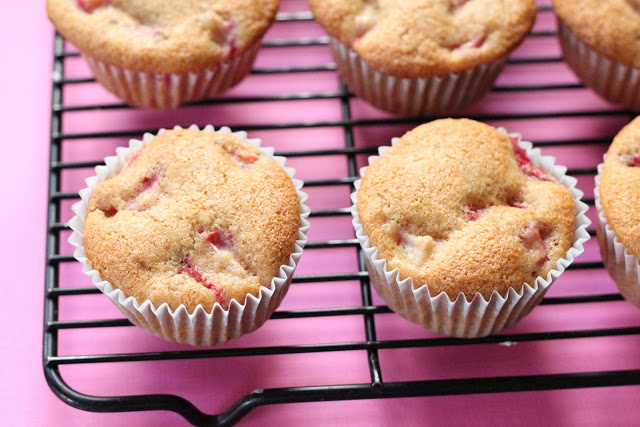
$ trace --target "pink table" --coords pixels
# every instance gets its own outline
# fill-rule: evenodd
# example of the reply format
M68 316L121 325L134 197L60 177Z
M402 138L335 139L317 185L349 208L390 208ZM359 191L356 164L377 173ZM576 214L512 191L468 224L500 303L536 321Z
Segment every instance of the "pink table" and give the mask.
M20 201L21 211L4 209L3 281L9 294L3 311L0 417L4 425L135 425L186 424L183 418L171 412L91 413L73 409L56 398L43 380L41 360L43 275L51 85L52 31L41 5L32 12L26 2L4 5L0 28L5 40L4 99L0 105L9 135L1 146L5 175L1 183L4 200ZM640 386L550 391L278 405L256 408L241 423L251 425L350 424L501 424L636 424L639 420ZM172 361L109 363L61 366L62 377L79 392L96 395L170 393L183 396L207 413L221 412L253 389L310 385L369 383L366 350L355 351ZM379 350L384 382L640 369L640 337L633 335L523 342L514 345L494 344ZM467 113L489 115L544 113L545 117L492 121L539 143L545 153L572 169L593 169L607 148L606 143L630 118L586 89L568 88L541 91L494 91ZM248 102L184 108L164 113L120 109L64 113L63 133L70 134L147 129L195 123L227 124L240 131L243 124L260 123L330 122L341 119L340 98L261 103ZM505 334L634 327L640 325L638 311L625 301L540 306ZM364 341L362 316L335 316L323 318L270 320L261 330L221 347L234 348ZM188 350L187 346L165 342L134 326L60 330L60 355L75 355ZM334 72L323 71L286 74L254 74L227 95L235 97L304 92L339 92L339 84ZM279 310L355 307L362 303L357 280L294 284ZM344 130L338 126L249 131L279 151L343 148ZM512 64L505 69L496 86L570 84L578 81L561 61L543 64ZM608 294L618 292L603 269L579 269L566 272L550 290L548 297ZM357 271L356 250L350 247L306 251L296 275ZM261 50L256 67L323 65L332 62L326 45L305 47L270 48ZM60 321L123 318L102 295L81 295L60 298ZM100 160L128 141L126 137L65 139L61 156L64 162ZM290 163L304 180L334 179L348 175L345 156L328 155L316 158L292 157ZM378 340L423 339L435 336L391 313L375 315ZM354 238L348 216L314 217L309 241ZM376 147L411 128L413 124L355 126L356 147ZM308 187L311 209L335 209L349 206L349 185ZM69 106L119 102L94 83L67 85L63 103ZM325 34L314 22L277 23L267 34L267 40L319 37ZM512 56L516 58L560 56L555 37L531 37ZM74 262L61 264L61 287L85 287L91 284ZM61 192L76 192L91 168L64 170ZM353 98L351 111L355 119L393 118ZM86 77L91 75L80 59L67 59L65 78ZM549 31L555 28L552 12L540 12L535 31ZM586 173L576 175L586 198L592 198L593 177ZM596 239L592 239L580 261L599 261ZM306 10L303 0L283 0L281 11ZM60 222L71 218L70 201L63 202ZM29 34L19 18L30 12ZM71 254L70 245L61 243L60 253ZM588 139L584 143L569 145L565 141ZM366 156L358 155L359 165L365 164ZM384 305L375 294L373 305ZM61 232L61 241L65 242L69 232Z

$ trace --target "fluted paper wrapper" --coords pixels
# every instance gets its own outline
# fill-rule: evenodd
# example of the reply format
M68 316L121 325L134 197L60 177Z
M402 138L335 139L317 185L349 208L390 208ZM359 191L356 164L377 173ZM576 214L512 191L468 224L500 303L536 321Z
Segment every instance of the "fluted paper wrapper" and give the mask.
M85 59L93 72L97 81L108 90L129 104L137 107L160 110L168 110L185 103L192 102L215 96L229 89L239 83L250 71L259 48L259 43L256 44L241 54L231 57L228 61L220 63L210 69L205 69L198 73L158 73L134 71L102 62L88 55L84 54Z
M460 293L453 302L444 291L432 297L426 284L415 290L411 276L400 281L398 269L388 270L386 260L379 257L378 248L371 246L369 237L365 235L357 210L357 195L362 180L355 181L356 190L352 195L353 204L351 209L356 235L365 255L365 262L371 281L379 295L384 299L392 310L411 321L440 334L464 338L472 338L485 336L497 333L510 326L530 312L542 299L548 288L583 250L583 245L590 237L586 229L591 222L586 216L587 205L580 200L583 193L575 188L577 180L566 175L566 167L555 165L555 158L548 156L542 156L540 150L532 147L530 142L522 141L519 134L507 134L511 138L518 138L518 145L525 150L532 163L543 168L569 189L574 197L577 217L573 245L562 259L558 260L555 268L548 273L547 277L537 277L532 284L525 283L519 291L511 287L504 298L495 290L488 301L478 292L469 303L464 293ZM388 151L390 147L379 147L379 156L372 156L368 159L370 164ZM366 166L361 171L361 177L365 174ZM392 145L398 140L394 137ZM498 129L506 134L505 129Z
M598 173L595 178L595 187L594 191L595 203L597 214L597 226L596 230L602 258L605 265L609 273L618 287L623 297L630 302L640 308L640 266L638 258L629 252L624 244L618 240L616 233L610 226L609 222L604 213L600 197L600 191L601 175L604 164L598 165Z
M619 104L634 110L640 110L640 69L635 68L631 65L624 65L600 53L588 46L574 35L560 19L558 19L558 29L560 41L565 60L577 76L588 86L601 96L611 102Z
M253 331L262 325L279 305L287 291L292 277L307 240L306 233L310 225L308 219L310 210L305 204L308 195L301 191L304 182L294 178L295 169L284 167L286 161L285 157L275 156L273 148L261 147L259 139L248 139L245 132L232 132L228 127L223 127L217 131L209 124L202 131L233 134L260 150L262 154L274 159L292 179L300 201L301 217L301 224L293 253L289 256L289 263L280 267L278 274L271 282L269 287L262 286L257 297L249 294L244 301L240 302L233 299L226 310L217 302L209 313L199 304L191 315L183 304L174 311L165 303L156 308L150 301L138 301L132 296L128 297L120 290L101 278L99 273L90 266L87 260L83 244L83 234L89 199L93 190L98 183L112 176L119 171L128 153L133 150L139 150L155 137L147 132L142 141L131 139L128 148L117 148L117 155L105 159L106 165L96 167L96 175L86 180L88 187L80 191L81 201L71 207L76 215L68 222L73 232L68 241L75 247L74 257L82 263L83 272L89 276L96 287L111 299L118 309L132 322L165 339L191 345L205 346L221 344L231 339ZM198 126L192 125L189 129L198 130ZM160 129L159 134L165 130Z
M489 91L506 62L506 56L490 63L457 73L450 73L440 76L430 76L422 78L400 78L385 74L370 67L357 52L331 36L330 47L340 75L355 93L378 108L387 111L405 115L440 114L462 110L481 98Z

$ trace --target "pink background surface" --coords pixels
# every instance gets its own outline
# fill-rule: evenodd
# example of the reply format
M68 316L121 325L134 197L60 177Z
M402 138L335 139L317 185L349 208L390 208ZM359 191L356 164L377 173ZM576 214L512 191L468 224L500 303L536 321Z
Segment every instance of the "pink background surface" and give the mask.
M168 412L95 414L70 408L55 397L44 381L41 362L43 280L53 31L42 6L30 2L3 4L0 25L3 43L1 119L8 133L0 145L3 173L1 185L4 246L1 251L3 295L0 379L0 420L5 425L162 425L187 423L178 415ZM333 424L365 425L416 424L544 424L629 425L639 423L640 386L536 392L282 405L257 408L241 421L244 425ZM185 397L207 413L224 411L236 400L253 389L290 386L361 383L370 381L364 351L330 353L65 366L60 369L65 380L79 392L100 395L168 392ZM520 343L511 347L494 344L423 349L380 350L383 381L397 381L630 369L640 369L640 336L624 336ZM191 123L235 126L240 131L242 124L339 120L339 99L321 100L231 104L183 109L162 113L133 110L90 111L65 114L63 132L71 133L154 128ZM225 345L229 348L364 340L362 316L341 316L317 319L270 320L261 330ZM608 328L640 325L639 311L626 302L542 306L506 333ZM190 347L165 342L134 326L60 331L60 355L186 350ZM469 111L479 113L594 111L618 110L586 89L491 94ZM611 137L629 120L623 115L604 116L493 121L536 142ZM340 90L335 72L320 72L279 75L252 75L227 95L240 96ZM294 284L280 309L360 306L358 282ZM344 135L339 126L249 132L280 151L343 147ZM570 83L578 81L562 62L540 65L513 65L506 68L496 85ZM575 270L565 273L551 289L549 296L604 294L617 290L604 270ZM356 271L356 249L306 250L296 275ZM255 67L261 68L288 65L317 65L332 62L327 46L262 49ZM122 318L121 314L101 294L60 298L60 320ZM124 138L68 140L63 143L63 161L100 160L128 141ZM607 146L599 143L556 147L542 145L544 154L557 156L559 163L574 168L591 168L598 163ZM310 160L300 156L289 160L304 180L342 177L348 172L344 156L327 156ZM434 335L394 314L375 315L378 339L423 339ZM353 238L353 232L348 217L313 218L310 241ZM412 127L408 125L360 126L354 129L357 146L380 146ZM118 102L96 84L76 84L65 89L65 106ZM348 207L348 186L307 188L312 210ZM323 36L323 31L313 22L277 23L267 35L267 40ZM560 55L555 37L530 38L513 54L516 58ZM90 286L75 262L61 265L61 287ZM62 191L78 191L92 169L75 169L62 173ZM390 117L356 99L350 101L355 118ZM68 59L66 77L85 77L91 75L81 59ZM535 30L555 29L552 12L540 12ZM595 238L589 242L581 261L600 260ZM592 198L592 176L577 176L586 197ZM281 11L305 10L303 1L283 0ZM71 218L70 201L63 203L61 222ZM60 253L72 253L63 232ZM16 16L29 16L29 26ZM374 305L383 304L374 295Z

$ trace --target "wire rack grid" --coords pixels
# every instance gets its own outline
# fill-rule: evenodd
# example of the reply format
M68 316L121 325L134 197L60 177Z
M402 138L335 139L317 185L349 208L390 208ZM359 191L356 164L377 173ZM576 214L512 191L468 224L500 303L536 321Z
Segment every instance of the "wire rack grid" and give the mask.
M627 343L637 343L640 323L607 277L593 241L586 254L571 266L564 290L550 293L530 318L499 335L472 340L439 337L403 323L372 293L359 249L350 227L348 196L365 160L392 137L433 118L406 118L380 113L354 97L336 75L333 62L305 63L299 58L328 58L328 39L314 25L311 14L296 1L282 2L292 10L278 13L276 26L288 35L309 30L306 38L266 38L262 52L276 58L269 67L258 63L247 80L255 83L218 99L207 100L167 113L139 112L106 95L78 64L78 53L57 34L54 41L51 125L43 362L46 379L54 393L73 407L98 412L169 410L198 425L230 425L257 407L287 403L458 395L635 385L640 384L640 365L636 362L616 366L606 363L553 370L531 369L497 372L493 365L475 375L444 366L436 376L429 370L400 374L394 355L439 353L459 362L474 353L491 355L531 343L543 347L617 337ZM294 276L291 303L285 302L267 325L288 321L291 327L266 326L268 337L260 331L223 347L199 349L153 341L116 312L93 302L99 292L72 269L77 268L66 241L71 204L77 199L78 182L125 140L177 124L188 126L192 119L219 127L240 110L241 123L230 124L234 130L246 130L276 142L277 154L287 156L302 174L310 194L312 233L305 255L314 260ZM462 115L525 132L525 138L569 163L569 174L577 176L591 206L594 169L617 129L634 115L600 100L580 84L566 68L558 51L551 7L546 3L539 5L539 23L520 50L508 61L504 74L487 98ZM242 387L227 394L211 412L203 411L201 401L175 393L122 391L116 387L91 394L69 384L79 378L70 369L85 366L90 374L98 366L126 365L135 372L141 364L161 367L164 362L207 361L211 363L258 358L262 360L295 355L333 357L346 354L358 355L325 379L300 377L291 383L256 379L247 393ZM299 119L300 114L269 116L265 112L276 105L291 111L316 105L332 112L311 120ZM88 344L88 336L108 338L132 336L127 342L143 342L131 352L122 347ZM260 91L274 78L285 79L300 91ZM599 313L619 313L601 323L589 323L586 307L595 307ZM551 316L566 318L578 315L584 325L553 323ZM312 326L317 338L308 340L295 324ZM558 120L585 131L558 133ZM346 299L325 299L319 295L338 293L349 287ZM355 330L343 336L331 329L343 324ZM505 353L501 360L509 363L523 355ZM547 108L539 101L553 98L554 108ZM322 171L309 172L316 162L326 166ZM553 137L543 136L546 125L554 128ZM525 130L542 135L539 139L527 137ZM314 143L314 139L332 139L331 144ZM90 124L96 121L104 127L96 131ZM344 374L355 365L358 374ZM313 370L326 362L311 362ZM80 75L68 72L75 67L81 69ZM304 305L314 297L319 303ZM254 112L262 120L251 121ZM213 382L218 374L207 373Z

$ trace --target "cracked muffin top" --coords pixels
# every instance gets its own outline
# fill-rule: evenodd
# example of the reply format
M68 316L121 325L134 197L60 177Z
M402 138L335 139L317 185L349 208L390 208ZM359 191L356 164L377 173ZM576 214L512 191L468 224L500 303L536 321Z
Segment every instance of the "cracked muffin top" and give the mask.
M600 187L600 197L604 213L609 222L610 227L615 231L618 239L627 248L628 252L640 258L640 211L637 207L637 203L640 198L640 117L638 117L622 129L614 139L607 153L602 172Z
M526 37L535 20L536 10L533 0L334 0L308 0L316 19L330 35L356 50L371 67L389 75L412 78L458 72L491 62L507 55Z
M130 152L118 174L102 182L95 187L89 200L83 239L89 264L106 280L128 297L133 296L141 303L148 299L157 307L166 302L174 311L182 303L191 313L199 303L209 313L216 302L226 309L233 298L243 305L247 294L258 295L261 286L269 286L281 266L288 263L293 252L300 225L300 203L291 177L274 161L234 135L192 130L169 130L155 137L140 151Z
M558 16L571 32L591 48L625 65L633 64L635 68L640 68L640 0L553 0L553 6Z
M259 41L273 21L279 4L278 0L108 0L47 0L47 8L50 19L61 34L81 51L103 62L136 71L163 73L197 72L215 65L245 51Z
M505 134L490 126L467 119L443 119L419 126L402 137L381 157L373 161L364 173L357 199L357 210L366 235L370 238L371 246L379 249L379 258L386 260L388 271L399 268L400 280L412 276L414 289L427 284L432 297L444 291L454 301L462 291L469 301L479 292L488 300L494 290L505 296L509 288L519 291L525 282L532 285L537 276L545 277L572 246L576 219L575 201L568 188L558 182L554 176L530 162L523 150Z

